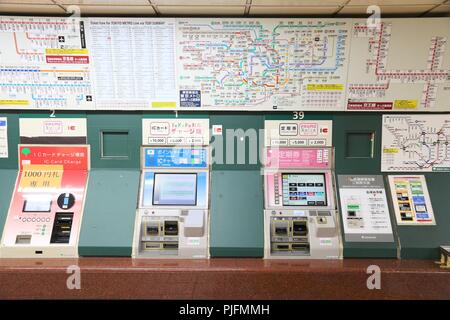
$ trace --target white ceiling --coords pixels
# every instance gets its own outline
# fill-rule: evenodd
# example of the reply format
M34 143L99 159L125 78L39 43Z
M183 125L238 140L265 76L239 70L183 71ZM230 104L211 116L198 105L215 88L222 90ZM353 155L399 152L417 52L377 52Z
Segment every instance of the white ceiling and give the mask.
M65 14L70 5L78 5L82 16L97 15L136 15L147 16L151 15L162 16L224 16L228 15L235 16L308 16L315 15L335 17L340 16L352 16L365 15L369 5L379 5L381 10L381 15L393 16L392 15L417 17L422 16L450 16L450 0L320 0L0 0L0 14L38 14L42 15L49 14Z

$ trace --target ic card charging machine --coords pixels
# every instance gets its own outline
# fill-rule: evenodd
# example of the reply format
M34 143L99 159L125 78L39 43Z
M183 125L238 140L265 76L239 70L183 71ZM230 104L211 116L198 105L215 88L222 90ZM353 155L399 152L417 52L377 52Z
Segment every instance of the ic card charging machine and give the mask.
M1 241L0 254L1 258L31 258L35 257L50 258L78 258L78 244L80 228L83 214L90 162L90 150L89 145L19 145L19 171Z
M265 198L264 223L265 233L265 247L264 258L269 259L305 259L337 259L342 258L342 247L338 221L336 201L335 182L333 170L333 148L325 146L320 147L316 145L328 145L327 139L321 139L321 127L332 124L324 124L319 121L287 123L280 121L266 121L266 139L264 176Z
M210 157L208 145L196 146L185 144L185 140L180 138L177 145L168 146L143 146L141 150L142 156L142 171L138 209L136 214L133 253L133 258L175 258L202 259L209 258L209 205ZM203 142L209 143L209 139ZM159 139L158 141L168 141Z

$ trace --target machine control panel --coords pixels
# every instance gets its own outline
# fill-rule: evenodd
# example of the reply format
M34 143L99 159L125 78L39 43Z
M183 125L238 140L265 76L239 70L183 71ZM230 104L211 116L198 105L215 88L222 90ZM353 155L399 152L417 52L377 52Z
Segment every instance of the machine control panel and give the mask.
M143 124L144 129L143 140L144 145L147 141L160 141L161 143L145 145L141 148L141 168L142 166L140 193L136 217L133 250L133 257L146 258L173 258L202 259L209 258L209 181L210 177L209 121L205 119L164 119L152 120L144 119ZM180 143L174 144L173 138L176 134L181 136ZM195 141L199 143L187 143Z
M77 242L83 212L89 165L89 145L19 145L19 161L20 167L3 234L0 251L2 257L74 257L78 256Z
M333 164L334 154L331 145L331 121L266 121L266 141L264 174L265 200L264 222L265 228L265 258L276 259L292 258L335 259L342 257L342 253L337 215L338 213L335 200L336 190L334 180Z

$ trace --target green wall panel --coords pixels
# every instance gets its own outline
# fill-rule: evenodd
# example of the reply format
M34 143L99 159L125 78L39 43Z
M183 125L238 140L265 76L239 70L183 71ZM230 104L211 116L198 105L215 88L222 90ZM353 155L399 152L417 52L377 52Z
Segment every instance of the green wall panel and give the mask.
M133 168L138 169L140 166L140 148L142 137L142 117L141 113L127 113L90 113L87 115L88 125L88 142L91 147L91 168ZM121 156L113 157L102 155L102 132L113 133L118 132L123 133L127 133L126 142L127 146L126 155L121 154Z
M263 131L261 131L264 127L264 118L261 114L244 113L231 113L213 114L210 118L210 126L217 125L222 125L223 134L219 136L215 135L211 136L211 143L214 161L213 166L213 170L260 170L261 166L259 159L261 148L264 141ZM244 152L239 151L244 149Z
M91 113L87 114L88 124L88 142L91 146L91 170L89 178L88 191L80 236L79 254L83 256L131 256L132 241L139 185L140 167L140 148L142 137L141 129L142 117L141 113L134 112L132 113ZM103 139L102 134L105 134L105 152L102 151Z
M263 138L259 139L259 131L264 125L264 117L259 114L239 113L213 114L210 119L210 125L222 125L223 136L212 136L212 144L216 160L220 163L213 163L212 170L211 201L211 227L210 244L212 257L224 257L228 256L243 257L262 257L264 244L263 237L263 181L260 163L258 156ZM245 159L245 163L239 164L238 160ZM227 136L227 130L234 130ZM239 159L238 151L242 155Z
M438 259L439 255L439 245L450 245L450 200L449 196L450 184L450 173L429 173L425 175L434 213L435 214L436 226L397 226L400 239L401 249L401 257L411 259ZM405 174L404 172L397 174Z
M14 189L18 171L13 169L0 169L0 230L2 233L7 216L12 196Z
M6 117L8 126L7 130L8 138L8 158L0 158L0 230L2 233L9 208L10 203L16 180L18 171L18 152L19 134L18 115L13 112L0 112L0 117Z
M380 174L381 130L381 115L377 114L367 114L347 113L345 114L337 114L334 116L333 129L333 144L335 147L335 167L336 179L338 174L359 174L363 175L370 174ZM345 242L342 217L340 213L341 223L341 228L344 250L343 254L345 258L393 258L397 257L398 240L396 236L396 232L391 209L391 220L395 242L389 243ZM348 139L348 134L356 134L359 140L361 134L365 134L369 132L373 133L373 156L367 157L354 157L348 149L349 143L356 142ZM337 198L340 207L340 201L338 193Z
M0 169L18 169L18 155L19 133L19 117L17 113L11 112L4 112L0 113L0 117L6 117L8 126L7 130L8 134L8 158L0 158ZM1 181L0 179L0 183L4 183Z
M90 173L88 189L79 243L79 252L80 256L131 256L134 227L140 172L136 170L112 169L92 169Z
M263 257L264 239L263 216L263 199L262 184L263 178L259 171L255 170L241 170L237 171L225 170L216 170L212 172L211 217L211 223L210 246L211 257Z
M333 124L333 144L335 148L335 160L336 174L380 174L381 131L381 115L377 114L370 114L343 113L339 114L335 114ZM368 132L370 131L374 133L374 148L373 157L364 158L354 157L348 157L346 146L348 133L355 133Z

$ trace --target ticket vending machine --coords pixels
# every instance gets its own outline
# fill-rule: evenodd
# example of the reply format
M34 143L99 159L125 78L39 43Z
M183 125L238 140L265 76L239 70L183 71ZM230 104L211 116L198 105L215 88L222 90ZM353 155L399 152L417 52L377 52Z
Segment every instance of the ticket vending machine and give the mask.
M184 138L173 140L175 133L170 137L159 137L154 140L145 138L144 141L164 142L164 146L159 145L143 146L141 150L142 162L142 169L138 208L136 213L133 253L133 258L175 258L202 259L209 258L209 197L210 165L209 140L205 137L200 144L192 144L193 140ZM167 127L180 129L180 122L184 128L184 121L176 122L172 121L162 122L156 125L159 120L155 120L151 125L155 128ZM168 145L173 142L177 142L177 145ZM207 121L205 130L208 131ZM172 129L167 129L168 133Z
M83 214L90 163L90 150L89 145L19 145L19 170L1 240L0 253L1 258L31 258L35 257L50 258L73 258L78 257L78 245L79 233Z
M288 258L297 259L342 259L342 246L336 202L336 193L333 166L333 148L328 146L331 140L331 121L316 121L312 122L302 121L291 122L281 121L266 121L264 178L265 196L264 224L265 232L265 247L264 258L269 259L284 259Z

